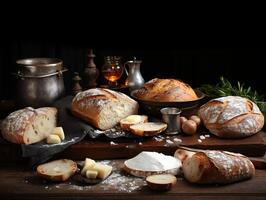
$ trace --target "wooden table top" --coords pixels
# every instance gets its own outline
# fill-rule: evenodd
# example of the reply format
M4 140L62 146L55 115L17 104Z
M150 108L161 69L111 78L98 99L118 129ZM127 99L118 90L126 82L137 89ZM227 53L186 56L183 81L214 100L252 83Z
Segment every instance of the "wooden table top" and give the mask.
M123 160L106 160L102 161L109 164L114 167L113 173L103 182L99 184L83 186L78 184L72 180L62 183L50 183L36 176L34 171L25 168L25 165L12 163L8 164L1 163L0 168L0 193L1 199L43 199L47 200L52 199L124 199L130 200L139 199L143 200L148 199L165 199L177 200L184 199L226 199L253 199L266 199L266 170L256 170L256 175L252 179L237 183L219 186L215 185L203 186L190 184L180 177L177 183L170 191L164 192L157 192L150 190L143 179L127 175L121 172L120 170Z

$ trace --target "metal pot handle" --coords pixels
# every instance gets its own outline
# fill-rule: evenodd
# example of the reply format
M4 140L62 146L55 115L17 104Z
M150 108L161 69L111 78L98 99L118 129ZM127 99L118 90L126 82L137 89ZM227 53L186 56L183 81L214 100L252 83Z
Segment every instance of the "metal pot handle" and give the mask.
M25 76L20 72L18 71L17 73L13 73L11 74L21 78L43 78L55 75L62 76L63 72L69 71L68 70L67 68L63 68L63 69L56 72L44 75L36 76Z

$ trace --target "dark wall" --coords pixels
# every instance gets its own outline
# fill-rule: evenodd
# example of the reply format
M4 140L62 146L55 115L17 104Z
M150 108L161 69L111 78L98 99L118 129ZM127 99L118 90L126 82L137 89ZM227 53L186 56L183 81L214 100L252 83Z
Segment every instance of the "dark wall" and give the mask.
M39 57L55 57L63 59L65 67L69 69L65 76L65 83L68 93L71 88L73 72L76 71L82 73L87 63L87 53L89 48L93 48L96 55L95 62L98 68L102 67L104 55L118 55L122 56L124 60L128 60L135 56L143 61L141 67L141 71L146 81L155 77L169 77L181 79L195 87L205 83L216 83L220 76L224 76L233 81L239 80L255 88L261 93L266 94L265 81L265 73L261 71L266 67L266 50L261 48L180 48L176 47L168 48L167 47L155 49L138 47L130 48L131 47L121 48L114 46L104 46L90 45L90 43L86 43L71 41L72 42L41 40L26 40L19 40L5 41L0 44L0 99L13 98L15 93L15 79L9 74L16 71L15 61L20 58ZM102 83L102 78L99 79Z

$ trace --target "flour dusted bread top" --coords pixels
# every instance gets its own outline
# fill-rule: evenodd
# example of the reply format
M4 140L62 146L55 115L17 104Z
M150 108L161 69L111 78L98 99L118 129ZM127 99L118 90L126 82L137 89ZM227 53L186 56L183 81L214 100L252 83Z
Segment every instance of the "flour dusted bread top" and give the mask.
M220 137L231 138L237 138L249 136L254 134L261 130L264 124L264 117L256 104L249 100L245 98L237 96L226 96L228 97L223 97L211 100L200 108L199 113L200 117L205 125L210 131L212 133Z
M255 173L255 168L251 161L246 157L240 154L224 151L204 150L206 151L196 152L183 161L183 170L185 178L190 182L194 183L209 184L214 183L218 183L225 184L243 180L253 177Z
M72 102L72 106L71 110L74 115L86 121L92 125L100 129L105 130L113 127L122 119L128 116L133 114L137 114L138 110L138 103L126 95L122 93L114 91L108 89L98 88L94 88L79 93L75 96Z
M56 121L57 109L53 107L46 107L35 109L30 107L26 107L26 108L18 110L14 112L7 116L4 120L1 125L1 129L3 137L7 140L14 143L23 144L30 144L38 142L46 138L53 130L56 126Z
M188 101L197 100L198 98L196 94L192 88L187 84L179 80L171 79L161 79L155 78L144 84L144 86L136 91L135 94L136 97L142 100L156 101L159 102L175 102Z

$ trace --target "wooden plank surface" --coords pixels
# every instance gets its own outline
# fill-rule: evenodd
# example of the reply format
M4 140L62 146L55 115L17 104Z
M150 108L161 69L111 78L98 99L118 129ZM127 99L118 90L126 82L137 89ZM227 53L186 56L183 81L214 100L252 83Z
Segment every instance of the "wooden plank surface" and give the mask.
M114 170L111 176L103 182L97 185L83 186L76 183L72 180L62 183L51 183L39 178L35 175L34 171L26 169L24 165L6 164L0 164L0 191L1 199L54 199L129 199L140 199L144 200L149 199L163 199L167 200L180 199L252 199L266 199L266 170L256 170L256 175L252 179L241 182L228 185L207 185L205 186L190 184L180 177L178 177L178 182L170 191L164 192L155 192L150 190L143 179L127 175L121 172L120 170L123 160L105 160L104 162L113 166Z
M64 151L56 156L77 160L81 160L85 157L91 157L95 159L112 159L129 158L136 155L142 151L156 151L171 155L175 152L179 145L183 145L188 147L206 149L215 149L224 150L241 153L247 156L259 157L264 156L266 148L266 141L265 143L266 133L262 131L253 136L241 139L221 139L206 132L202 132L202 135L210 134L210 138L203 139L201 143L197 140L201 138L199 134L192 136L185 136L181 134L174 136L168 136L164 134L158 137L148 138L141 140L113 140L115 141L107 140L102 140L86 138L82 141L69 147ZM20 145L12 144L0 138L0 161L15 161L22 160Z
M181 135L171 136L163 135L159 137L156 137L142 141L134 140L128 142L118 141L110 141L90 140L86 139L77 144L73 145L67 149L58 156L62 157L69 157L73 159L83 159L85 155L85 157L91 157L95 159L109 159L128 158L136 155L142 151L154 151L161 152L167 154L173 155L175 151L179 145L183 145L188 147L206 149L214 149L225 150L234 152L241 153L247 156L255 156L257 157L264 156L266 148L266 144L264 139L266 135L265 132L262 131L257 134L253 136L247 138L241 139L221 139L208 133L202 133L202 135L210 134L210 137L200 141L199 143L200 135L198 134L191 136L187 136Z

